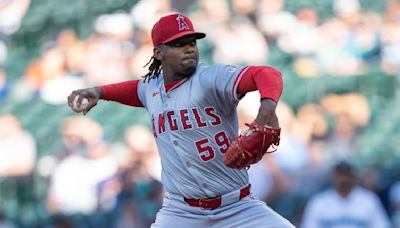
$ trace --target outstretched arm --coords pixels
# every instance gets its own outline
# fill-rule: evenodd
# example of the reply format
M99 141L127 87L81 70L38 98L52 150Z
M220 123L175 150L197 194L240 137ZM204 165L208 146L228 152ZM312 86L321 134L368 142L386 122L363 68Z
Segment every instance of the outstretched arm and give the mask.
M132 80L129 81L101 86L97 87L82 89L73 91L68 98L68 105L76 112L83 112L84 116L88 112L95 106L96 106L99 99L118 102L126 105L138 107L144 107L140 100L138 96L138 86L139 80ZM81 103L84 98L88 99L88 105L84 109L80 109Z

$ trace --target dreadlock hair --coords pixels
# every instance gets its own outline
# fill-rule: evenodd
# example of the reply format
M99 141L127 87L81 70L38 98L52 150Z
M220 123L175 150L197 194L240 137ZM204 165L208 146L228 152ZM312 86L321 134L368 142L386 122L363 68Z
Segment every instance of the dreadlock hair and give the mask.
M148 68L149 72L144 76L144 82L148 82L152 79L154 79L158 77L162 69L161 61L155 58L154 55L153 55L148 62L144 67L148 66L150 63L150 65Z

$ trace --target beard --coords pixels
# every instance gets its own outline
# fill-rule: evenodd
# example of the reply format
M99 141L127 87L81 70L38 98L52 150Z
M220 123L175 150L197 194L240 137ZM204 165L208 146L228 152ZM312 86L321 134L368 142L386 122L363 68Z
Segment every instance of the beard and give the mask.
M196 64L192 64L184 66L184 68L182 74L185 78L190 77L195 74L195 73L197 69L197 61Z
M195 74L195 73L197 69L197 63L196 66L190 66L185 69L185 74L184 72L185 77L189 77Z

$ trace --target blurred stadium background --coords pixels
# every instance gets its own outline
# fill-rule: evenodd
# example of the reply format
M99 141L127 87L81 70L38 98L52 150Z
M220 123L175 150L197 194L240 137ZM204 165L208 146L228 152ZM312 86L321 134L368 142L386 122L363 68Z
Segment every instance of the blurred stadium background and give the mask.
M163 193L159 181L159 162L149 130L149 122L145 111L109 102L102 102L85 117L74 113L66 106L66 96L74 89L138 78L147 71L144 67L151 55L152 47L149 32L154 22L161 16L172 11L184 13L192 19L197 30L207 32L207 39L198 42L202 62L238 64L271 65L283 72L285 87L281 103L278 109L281 125L284 130L282 144L278 152L265 158L258 167L250 170L256 193L273 208L296 224L301 221L303 208L309 197L329 185L329 166L340 158L350 160L359 172L359 183L378 195L392 221L399 227L400 107L399 81L400 77L400 1L348 0L146 0L0 0L0 227L54 227L71 225L77 227L147 227L153 220L161 202ZM257 97L249 94L239 107L241 124L254 116L258 108Z

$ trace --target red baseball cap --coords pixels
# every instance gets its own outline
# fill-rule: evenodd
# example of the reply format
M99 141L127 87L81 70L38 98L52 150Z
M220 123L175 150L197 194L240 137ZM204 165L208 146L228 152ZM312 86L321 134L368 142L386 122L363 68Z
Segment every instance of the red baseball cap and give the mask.
M151 34L154 47L164 44L187 35L193 35L197 39L203 39L206 35L205 33L197 32L195 31L192 23L189 18L181 14L172 14L163 17L158 20L153 27Z

